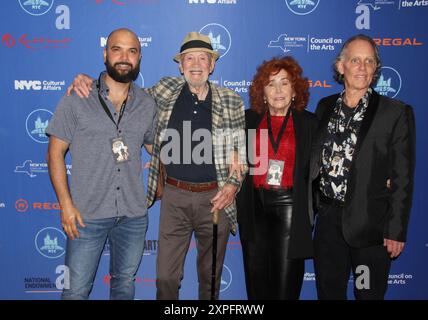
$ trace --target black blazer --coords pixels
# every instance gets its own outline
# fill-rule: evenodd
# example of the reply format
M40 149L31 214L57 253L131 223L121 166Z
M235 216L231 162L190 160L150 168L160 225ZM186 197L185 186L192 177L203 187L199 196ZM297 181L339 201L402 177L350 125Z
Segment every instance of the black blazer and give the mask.
M292 114L295 133L296 146L295 163L293 178L293 210L291 228L290 242L288 252L288 258L307 258L313 256L312 229L308 206L308 193L309 167L312 139L317 127L317 120L314 114L307 111L293 111ZM249 171L237 196L237 216L241 241L252 241L255 228L257 228L254 222L254 205L253 180ZM259 114L250 110L246 110L246 129L256 129L263 118L264 114ZM250 169L254 166L248 161ZM247 151L249 142L247 138Z
M381 96L373 90L357 139L348 181L342 224L344 238L350 246L359 248L383 244L384 238L405 242L406 234L412 199L415 162L415 125L414 116L411 106L405 104L400 101ZM339 95L335 94L320 100L315 113L320 121L311 157L311 181L315 181L319 173L322 147L327 135L327 125ZM387 179L391 179L391 187L387 188ZM319 192L318 186L313 188Z

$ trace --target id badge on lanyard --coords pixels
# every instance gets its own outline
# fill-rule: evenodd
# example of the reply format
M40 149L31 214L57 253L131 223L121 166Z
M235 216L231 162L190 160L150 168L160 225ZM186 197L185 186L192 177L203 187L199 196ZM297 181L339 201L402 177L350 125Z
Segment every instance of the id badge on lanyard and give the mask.
M118 164L130 161L129 149L123 136L119 136L111 139L110 140L112 153L115 163ZM124 100L120 109L118 122L116 123L108 108L106 104L102 98L100 92L98 92L98 97L101 104L105 112L110 119L115 125L117 130L119 129L119 124L122 118L125 111L126 104L128 97ZM98 80L98 87L99 89L100 78Z
M118 138L114 138L110 139L111 143L111 148L116 165L130 160L128 149L128 147L124 139L124 137L116 137Z
M278 160L269 160L268 173L267 171L266 182L267 184L273 186L280 186L281 184L283 174L284 170L284 161Z
M282 179L284 172L284 166L285 164L283 160L274 159L270 159L269 162L268 169L266 177L266 184L273 186L281 186ZM291 111L291 108L289 108L282 124L280 130L278 134L277 141L274 140L271 124L271 120L270 115L268 110L267 114L267 119L269 138L275 154L276 154L279 147L280 141L283 134L286 128Z

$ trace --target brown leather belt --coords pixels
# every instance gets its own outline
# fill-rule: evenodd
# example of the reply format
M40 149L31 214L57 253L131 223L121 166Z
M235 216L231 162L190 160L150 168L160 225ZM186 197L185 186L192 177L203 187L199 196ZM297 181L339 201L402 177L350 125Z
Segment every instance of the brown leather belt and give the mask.
M193 192L202 192L211 190L215 189L219 186L218 185L216 181L203 183L192 183L174 179L175 178L167 177L166 179L166 183L181 189Z

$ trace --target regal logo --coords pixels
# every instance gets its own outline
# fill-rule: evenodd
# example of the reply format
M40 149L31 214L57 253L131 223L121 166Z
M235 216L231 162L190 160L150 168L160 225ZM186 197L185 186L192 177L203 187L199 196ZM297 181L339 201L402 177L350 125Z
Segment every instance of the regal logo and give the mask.
M328 84L326 80L308 80L309 86L311 88L318 88L316 87L323 88L330 88L333 86L330 84Z
M15 209L19 212L26 212L28 209L28 201L24 199L18 199L15 203Z
M55 210L61 210L59 203L51 202L34 202L30 205L29 204L27 200L21 198L21 199L16 200L15 205L15 209L19 212L26 212L30 206L34 211L35 210L44 210L48 211Z
M421 46L424 44L416 39L418 38L373 38L373 39L377 46Z
M61 210L59 203L51 202L35 202L32 204L32 208L36 210Z

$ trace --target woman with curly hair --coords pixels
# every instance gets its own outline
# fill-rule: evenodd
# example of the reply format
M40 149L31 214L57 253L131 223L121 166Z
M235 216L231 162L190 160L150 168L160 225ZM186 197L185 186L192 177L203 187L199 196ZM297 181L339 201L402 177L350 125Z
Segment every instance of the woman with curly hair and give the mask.
M246 110L247 152L250 170L238 195L238 220L243 253L247 293L249 299L299 299L303 280L305 259L313 256L312 231L312 219L309 213L308 186L309 163L313 134L317 126L316 116L305 110L308 102L309 95L307 78L303 77L301 68L295 59L288 56L264 61L258 68L250 88L250 109Z

